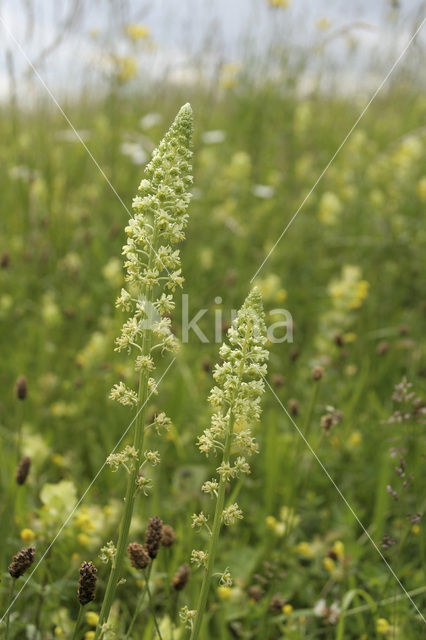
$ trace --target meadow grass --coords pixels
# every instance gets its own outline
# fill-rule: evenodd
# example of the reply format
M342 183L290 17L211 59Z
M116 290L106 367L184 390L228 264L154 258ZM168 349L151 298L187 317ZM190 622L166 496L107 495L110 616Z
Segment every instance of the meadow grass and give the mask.
M420 398L425 394L424 302L426 233L423 222L426 193L424 96L409 83L395 83L371 108L256 279L267 313L284 305L294 319L294 343L271 344L267 380L309 442L421 610L426 602L424 522L414 516L424 512L424 414ZM0 529L2 609L6 610L11 580L6 570L18 548L34 544L39 558L130 422L128 413L108 400L108 391L118 378L134 380L127 359L112 350L124 318L112 303L124 284L120 255L128 215L79 143L64 137L65 123L49 104L40 103L37 109L12 114L3 104L0 114L1 150L0 280L1 478L3 496ZM190 227L181 253L190 313L209 309L199 324L211 342L202 345L193 333L161 383L160 395L147 406L147 416L164 410L174 423L170 433L156 444L163 462L151 472L153 488L135 514L130 536L141 540L149 516L157 515L175 529L176 543L160 551L149 579L153 605L140 597L145 581L127 562L125 583L120 585L110 619L123 639L139 602L132 638L154 637L153 607L163 639L188 637L177 613L181 607L195 608L203 575L194 568L182 593L169 589L172 577L200 544L191 528L191 516L209 503L199 490L217 466L215 459L202 457L194 444L211 417L206 401L220 344L214 344L214 313L223 312L224 336L231 309L241 307L253 275L361 110L353 100L316 93L302 99L290 88L267 83L256 87L242 83L217 96L201 88L186 91L161 86L148 97L115 92L94 104L88 100L62 105L77 129L90 132L86 143L129 208L143 168L121 152L128 139L156 146L180 105L190 99L195 116L194 149L194 189ZM257 437L261 454L253 458L251 475L232 486L228 503L239 502L245 518L218 538L217 570L230 567L233 585L220 585L214 577L200 638L326 638L421 637L423 622L271 393L266 392ZM98 568L97 596L87 611L99 614L109 570L99 559L100 548L115 539L127 474L105 468L11 610L9 637L71 637L78 612L76 593L80 562L91 559ZM30 474L22 487L15 484L16 465L24 454L32 458ZM162 119L140 137L139 119L148 112L161 113ZM394 388L405 376L412 386L402 401L392 399ZM18 400L14 386L19 375L27 378L28 396ZM79 627L89 640L96 624L88 616ZM182 310L178 301L172 324L180 335ZM222 131L221 142L208 143L207 131ZM388 424L389 417L400 407L406 419ZM322 380L312 380L312 369L323 366ZM405 478L399 471L404 457Z

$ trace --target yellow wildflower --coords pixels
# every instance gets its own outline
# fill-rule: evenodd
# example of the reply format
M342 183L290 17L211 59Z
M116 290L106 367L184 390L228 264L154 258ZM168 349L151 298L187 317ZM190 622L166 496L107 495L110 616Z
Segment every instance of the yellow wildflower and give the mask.
M228 600L230 597L232 593L232 588L228 586L224 585L220 585L217 590L218 595L220 599L224 600Z
M295 548L295 551L299 554L306 557L311 557L313 554L311 545L307 542L305 541L301 541L303 542L298 543Z
M355 432L351 433L348 439L348 446L351 448L355 448L359 446L361 444L362 440L362 434L358 431L353 431Z
M274 516L270 515L271 516L267 516L265 520L267 528L274 531L275 530L278 523L276 518Z
M290 615L293 611L293 608L291 604L285 604L282 608L282 612L286 615Z
M272 7L285 9L289 7L291 3L291 0L268 0L268 4Z
M286 290L281 288L281 289L278 290L275 296L275 300L277 303L281 303L285 301L287 297L287 292Z
M319 30L325 30L329 29L331 25L331 21L327 18L326 17L322 17L316 21L316 25Z
M94 640L95 636L95 631L87 631L84 636L84 639L87 640Z
M330 573L332 573L335 569L335 563L333 559L327 556L323 560L323 566L326 571Z
M65 462L64 458L61 454L55 453L56 454L52 454L52 460L53 464L59 467L63 467Z
M419 534L421 530L420 525L416 523L417 524L413 524L411 530L413 534L417 535Z
M426 176L420 179L417 184L416 191L418 198L423 201L426 201Z
M150 35L150 28L145 25L139 24L128 24L125 28L126 35L134 42L135 42L141 39L147 39Z
M120 82L124 82L128 81L132 79L136 76L137 72L137 62L134 57L124 56L120 57L114 57L115 69L117 78Z
M62 628L58 626L57 625L54 629L54 636L60 638L61 638L64 636Z
M334 553L339 561L343 560L344 554L344 544L339 540L337 540L334 544L332 548L333 553Z
M77 537L78 543L82 546L88 546L90 539L88 535L84 533L80 533Z
M86 621L89 626L96 627L98 623L99 617L97 613L92 611L90 611L86 613Z
M35 534L32 530L28 528L25 528L21 530L20 535L22 541L28 544L32 542L35 538Z
M376 632L381 635L386 635L389 631L391 627L388 621L384 618L379 618L376 622Z

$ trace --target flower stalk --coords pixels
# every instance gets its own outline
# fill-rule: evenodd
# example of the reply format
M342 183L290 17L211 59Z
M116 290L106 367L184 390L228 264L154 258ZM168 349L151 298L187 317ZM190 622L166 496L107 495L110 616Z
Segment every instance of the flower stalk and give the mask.
M121 334L116 341L118 351L136 352L135 370L139 372L139 385L137 393L121 382L112 389L111 397L124 405L134 406L136 410L133 447L127 447L122 453L109 455L108 462L115 471L121 464L129 471L123 512L120 527L116 553L113 559L95 637L99 638L103 627L107 624L117 585L121 577L137 490L148 491L148 482L141 473L143 465L150 462L155 465L159 460L154 452L144 452L146 405L151 395L156 392L156 381L151 376L155 369L154 355L160 352L176 352L179 343L171 331L169 314L174 310L173 292L184 283L181 273L179 251L172 247L182 241L188 217L186 212L190 199L189 187L192 183L191 164L192 108L187 104L181 108L169 130L154 153L139 187L140 194L133 199L134 214L126 228L127 242L124 248L127 288L123 288L115 306L132 313L129 319L124 323ZM157 430L168 426L170 422L163 413L155 418L153 425Z
M206 429L198 441L199 449L206 454L222 452L221 464L217 469L219 479L215 478L203 485L202 490L216 499L212 529L207 523L208 519L202 512L193 516L193 527L201 528L206 526L210 538L207 552L195 550L192 553L192 561L205 569L196 612L185 611L183 615L187 624L191 627L191 640L198 640L207 603L222 523L228 527L244 516L236 503L232 504L225 508L225 495L227 482L242 475L250 473L250 467L245 457L257 452L257 444L251 434L251 425L260 419L260 402L264 389L263 377L266 373L266 362L268 354L264 347L266 341L264 315L261 297L257 289L253 289L246 299L228 333L229 345L224 343L219 351L224 363L215 366L214 375L216 385L211 391L209 399L214 411L210 427ZM225 569L220 578L222 584L232 584L229 570Z

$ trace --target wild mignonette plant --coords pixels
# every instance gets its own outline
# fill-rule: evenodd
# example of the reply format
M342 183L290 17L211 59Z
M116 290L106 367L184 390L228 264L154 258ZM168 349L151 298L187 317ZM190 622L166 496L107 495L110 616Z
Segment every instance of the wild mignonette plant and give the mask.
M191 143L193 123L192 108L187 104L181 108L169 130L155 151L139 187L140 194L133 199L133 214L126 229L127 241L123 248L127 286L121 290L116 306L130 314L116 342L116 351L126 350L135 355L135 369L139 374L139 386L137 391L128 387L122 382L115 385L111 393L111 398L136 409L135 417L133 445L116 454L112 454L107 460L114 470L123 467L129 472L124 506L117 545L109 555L111 559L111 569L96 633L96 639L106 627L116 588L121 576L136 495L139 490L146 493L149 488L148 483L141 471L145 464L158 464L160 455L154 451L144 451L145 417L145 407L148 399L156 390L157 383L153 376L156 366L156 354L177 351L178 343L170 328L171 321L168 316L174 309L173 293L183 283L179 250L174 247L184 239L184 232L188 218L187 209L191 196L189 190L192 183L191 168ZM163 412L156 416L152 426L157 429L170 426L170 421Z
M244 474L250 473L250 467L246 457L258 452L258 446L252 434L251 428L261 417L261 398L264 391L263 378L266 374L268 353L265 348L266 338L265 320L261 295L256 288L250 292L227 334L229 344L224 343L219 352L223 362L216 365L213 374L216 384L212 389L209 398L213 411L210 425L200 437L197 444L201 452L207 454L220 454L221 460L216 476L202 486L202 491L210 495L215 501L213 524L209 526L209 516L201 512L193 516L192 527L199 529L206 528L209 535L208 550L192 550L191 561L197 566L203 568L204 574L196 611L182 610L181 619L192 629L191 640L198 639L207 602L221 526L230 526L243 517L242 511L236 502L225 507L225 491L227 483ZM219 577L222 584L233 584L227 567Z

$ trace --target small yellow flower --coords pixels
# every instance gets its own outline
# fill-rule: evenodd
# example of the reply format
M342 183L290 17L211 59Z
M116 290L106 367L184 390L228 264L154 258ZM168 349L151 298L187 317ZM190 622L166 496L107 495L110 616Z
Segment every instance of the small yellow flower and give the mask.
M285 604L282 608L282 612L286 615L290 615L293 611L293 608L291 604Z
M389 622L384 618L379 618L376 622L376 631L378 634L385 635L389 632L390 628L391 628Z
M104 513L106 517L110 517L112 515L113 511L111 507L112 506L106 505L103 509Z
M426 176L424 177L423 177L418 181L416 190L418 198L423 201L426 201Z
M53 464L59 467L63 467L65 463L64 457L61 454L55 453L53 454L52 455L52 460Z
M344 334L343 339L345 344L347 344L355 342L357 338L357 334L353 332L348 332Z
M88 535L84 533L80 533L77 537L78 543L82 546L88 546L90 542L90 539Z
M90 611L86 613L86 621L89 626L96 627L98 623L99 617L97 613L95 612Z
M232 588L228 586L225 585L221 585L217 588L217 592L220 599L224 600L228 600L230 597L232 592Z
M78 563L80 559L80 554L79 554L76 552L74 552L71 557L72 562L74 563Z
M343 559L344 555L344 544L339 540L334 543L334 544L332 548L333 553L334 553L340 562Z
M298 543L295 548L295 551L299 554L306 557L310 557L313 555L311 546L308 542L304 541Z
M84 639L87 640L94 640L95 636L95 631L87 631L84 636Z
M351 433L348 439L348 444L349 448L355 448L359 446L361 444L362 440L362 434L358 431L353 431L355 432Z
M329 29L331 25L331 21L327 18L326 17L322 17L316 21L316 25L319 30L325 30Z
M21 540L26 543L30 543L36 538L35 534L32 530L28 528L24 528L20 533Z
M421 530L420 525L416 523L417 524L413 524L411 530L413 534L417 535L419 534Z
M124 82L128 81L132 79L136 76L137 72L137 62L134 58L127 56L117 57L114 60L115 64L115 68L117 77L120 82Z
M150 29L146 25L138 24L128 24L125 28L126 35L134 42L135 42L141 39L147 39L150 35Z
M54 636L60 638L64 637L63 631L61 627L57 626L54 629Z
M291 3L291 0L268 0L268 4L272 7L280 8L285 9L289 7Z
M276 294L275 297L275 301L279 303L284 302L287 298L287 291L284 289L279 289Z
M327 556L323 560L323 566L326 571L330 573L332 573L335 569L335 563L333 559Z
M265 520L267 528L273 531L276 529L278 523L276 518L274 516L270 515L271 516L267 516Z

